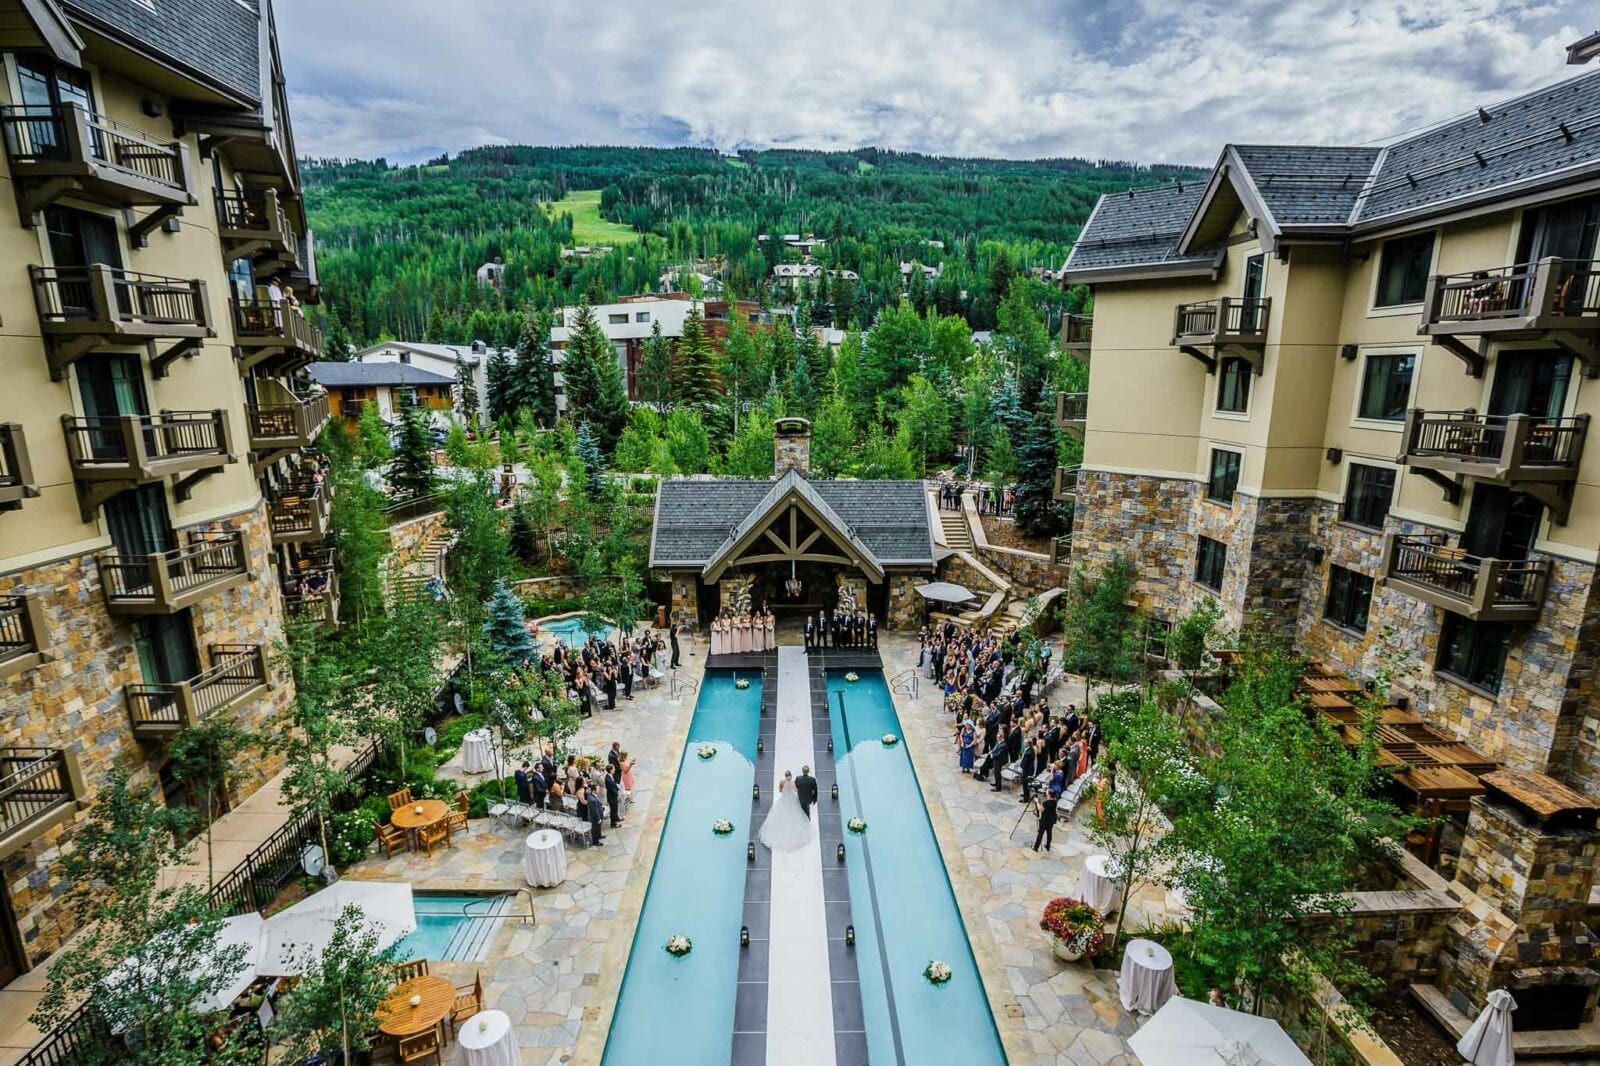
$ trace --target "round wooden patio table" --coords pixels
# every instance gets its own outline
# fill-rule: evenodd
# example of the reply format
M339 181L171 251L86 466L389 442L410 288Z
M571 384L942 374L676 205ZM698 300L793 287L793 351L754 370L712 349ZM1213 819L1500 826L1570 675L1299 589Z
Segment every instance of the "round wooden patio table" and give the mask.
M409 832L443 821L449 813L449 807L443 800L426 799L392 810L391 815L392 824Z
M384 1033L398 1037L411 1036L437 1026L451 1011L456 993L453 983L445 977L434 975L425 975L397 984L378 1007L379 1029ZM420 996L421 1003L414 1007L409 1003L413 995Z

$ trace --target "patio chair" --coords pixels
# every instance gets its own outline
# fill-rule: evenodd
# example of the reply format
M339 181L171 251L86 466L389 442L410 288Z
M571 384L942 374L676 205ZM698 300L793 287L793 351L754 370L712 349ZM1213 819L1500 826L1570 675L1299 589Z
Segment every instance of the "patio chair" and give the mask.
M413 804L414 802L412 795L408 787L393 793L389 794L387 798L391 811Z
M425 848L430 859L433 844L442 843L449 847L450 845L448 828L446 822L440 822L423 827L417 831L418 843Z
M393 970L396 984L409 980L428 975L428 962L425 958L412 961L394 963Z
M392 858L396 851L403 851L408 849L408 838L404 830L392 825L375 821L377 841L386 850L386 857Z
M443 1066L442 1053L439 1033L435 1028L424 1032L400 1038L398 1052L400 1062L406 1066L415 1063L431 1060L439 1066Z
M447 814L446 825L448 831L465 833L469 831L468 812L469 803L466 791L458 791L455 798L455 807Z
M450 1016L451 1025L454 1029L460 1023L483 1010L483 995L481 979L481 971L479 971L470 986L456 986L456 994Z

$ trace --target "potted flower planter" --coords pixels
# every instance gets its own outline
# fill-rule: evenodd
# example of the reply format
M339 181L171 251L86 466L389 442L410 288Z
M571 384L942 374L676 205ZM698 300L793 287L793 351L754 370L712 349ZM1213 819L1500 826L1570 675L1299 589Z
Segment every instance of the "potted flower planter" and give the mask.
M1088 902L1068 897L1053 898L1046 906L1039 925L1051 940L1053 953L1062 961L1075 962L1098 953L1104 945L1104 919Z

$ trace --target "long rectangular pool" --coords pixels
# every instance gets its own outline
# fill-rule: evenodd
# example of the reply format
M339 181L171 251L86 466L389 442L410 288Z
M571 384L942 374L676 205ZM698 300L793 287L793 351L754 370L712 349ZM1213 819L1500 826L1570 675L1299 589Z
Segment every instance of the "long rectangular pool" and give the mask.
M864 836L845 832L847 869L861 991L871 1063L950 1063L973 1066L1007 1062L956 901L904 741L888 747L884 735L904 736L882 671L860 670L858 682L846 682L841 671L828 671L827 688L840 794L839 817L846 822L858 815L868 824ZM935 987L922 973L933 959L947 963L954 973L950 981Z
M703 680L602 1061L620 1066L651 1062L716 1063L728 1061L734 1024L751 800L762 686L760 673L742 672L752 683L748 689L737 689L731 671L708 671ZM692 939L689 955L676 959L663 949L668 937L681 933ZM723 817L735 824L732 834L715 836L711 824ZM717 755L707 761L697 754L702 744L715 744Z

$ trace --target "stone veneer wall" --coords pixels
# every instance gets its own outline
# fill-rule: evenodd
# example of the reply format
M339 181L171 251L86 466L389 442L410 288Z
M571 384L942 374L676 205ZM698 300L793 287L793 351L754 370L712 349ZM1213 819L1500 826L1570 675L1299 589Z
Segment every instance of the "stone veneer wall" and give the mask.
M670 610L670 621L673 626L688 626L692 628L699 626L697 590L698 586L698 571L658 571L657 578L669 582L671 591Z
M990 545L975 547L974 552L981 562L1002 574L1012 583L1014 594L1026 598L1040 595L1053 588L1065 585L1068 572L1065 568L1053 566L1048 555Z
M888 616L884 623L889 630L915 631L921 627L925 614L923 597L916 591L917 586L932 582L936 578L929 572L897 573L886 575L889 584L888 599Z
M436 536L443 534L447 525L447 515L443 512L436 512L395 524L389 528L393 567L398 569L410 564L419 557L425 545Z
M135 740L130 729L122 686L142 682L130 620L107 613L94 555L82 555L0 576L0 595L26 591L42 604L51 660L9 679L0 693L0 746L61 748L75 753L91 796L110 770L123 769L136 781L155 789L164 756L160 745ZM210 597L191 609L201 664L210 664L210 645L232 643L266 645L273 687L237 712L241 729L268 735L293 698L293 683L271 650L283 637L281 592L271 558L264 506L235 518L204 525L209 531L243 530L249 542L251 582ZM73 930L71 916L59 900L68 886L59 862L76 822L60 824L6 859L0 867L30 963L36 965L60 946ZM230 795L237 804L282 768L282 756L245 755L230 780Z

